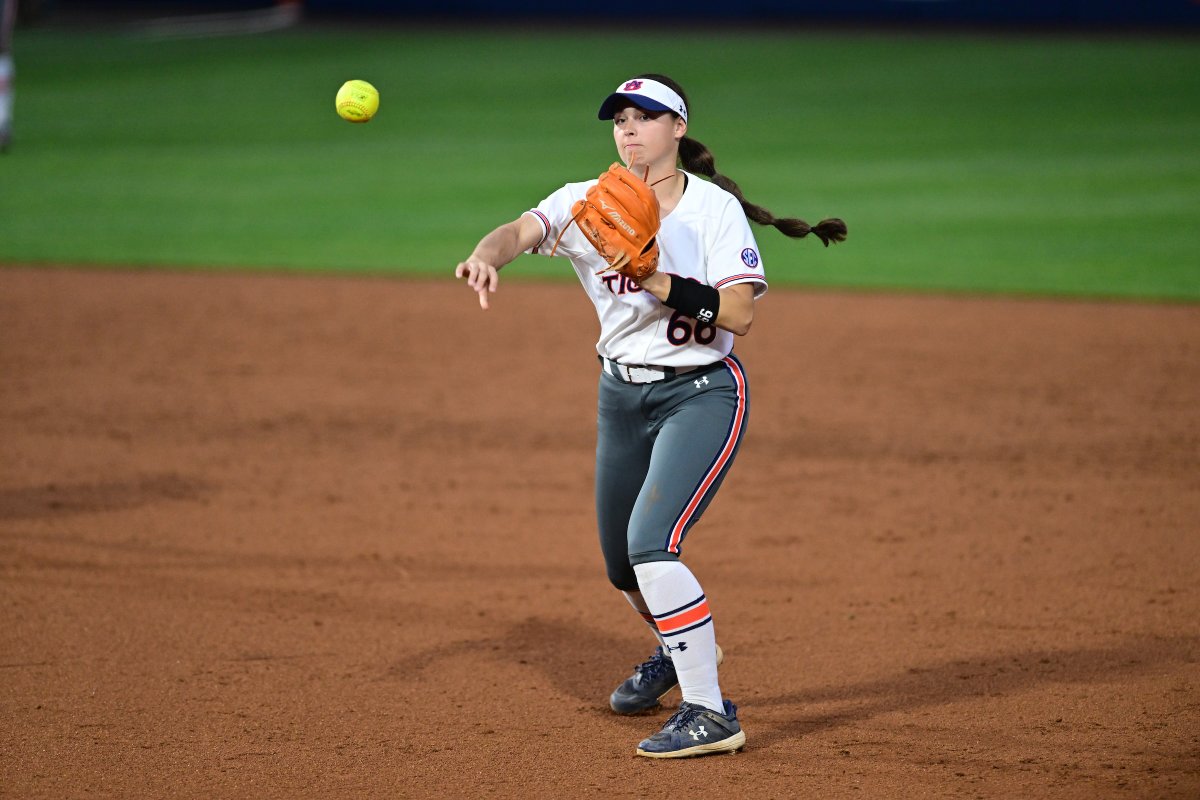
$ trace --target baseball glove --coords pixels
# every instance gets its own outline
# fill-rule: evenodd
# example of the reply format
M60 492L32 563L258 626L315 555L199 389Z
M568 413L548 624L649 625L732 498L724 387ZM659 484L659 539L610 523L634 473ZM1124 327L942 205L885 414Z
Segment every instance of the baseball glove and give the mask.
M622 165L614 163L572 208L572 220L608 265L601 273L613 270L639 281L654 273L658 268L659 252L656 237L660 227L660 211L657 197L647 184Z

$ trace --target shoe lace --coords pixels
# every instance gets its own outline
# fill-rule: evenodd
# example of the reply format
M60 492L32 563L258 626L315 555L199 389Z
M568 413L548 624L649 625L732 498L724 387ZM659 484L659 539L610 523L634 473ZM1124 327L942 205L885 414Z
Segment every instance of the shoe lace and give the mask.
M634 669L645 679L653 680L663 675L669 669L673 667L673 662L663 654L660 648L646 661L639 665L635 665Z
M700 707L689 704L683 704L679 710L668 719L664 729L680 730L689 726L692 722L704 709Z

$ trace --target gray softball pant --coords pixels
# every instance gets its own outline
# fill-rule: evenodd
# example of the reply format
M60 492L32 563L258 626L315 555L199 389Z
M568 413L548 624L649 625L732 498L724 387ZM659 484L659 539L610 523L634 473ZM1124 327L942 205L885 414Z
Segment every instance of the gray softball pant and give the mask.
M633 384L601 371L598 394L598 436L595 491L600 542L610 582L618 589L635 592L638 588L633 564L678 559L684 538L711 502L734 460L747 427L749 400L747 377L740 362L732 354L722 361L654 383Z

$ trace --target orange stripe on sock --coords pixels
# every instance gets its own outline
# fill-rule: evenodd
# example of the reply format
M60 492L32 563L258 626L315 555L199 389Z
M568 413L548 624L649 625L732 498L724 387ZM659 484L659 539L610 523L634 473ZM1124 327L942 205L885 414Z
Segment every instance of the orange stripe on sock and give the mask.
M671 617L656 622L660 633L666 634L673 630L683 627L698 621L710 615L708 604L706 600L696 606Z

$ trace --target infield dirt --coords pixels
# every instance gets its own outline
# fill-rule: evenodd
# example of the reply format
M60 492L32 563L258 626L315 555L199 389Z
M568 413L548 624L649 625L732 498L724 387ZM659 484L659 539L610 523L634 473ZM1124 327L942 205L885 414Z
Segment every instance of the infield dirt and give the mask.
M595 412L594 314L578 286L505 282L487 314L453 281L6 269L0 275L0 795L8 797L150 796L633 797L1200 797L1200 308L1191 306L770 291L738 351L751 376L751 425L737 465L683 552L707 591L725 653L722 687L740 706L749 744L740 754L672 763L635 758L634 748L667 714L622 719L607 711L607 694L654 646L640 620L606 581L595 537L591 491Z

